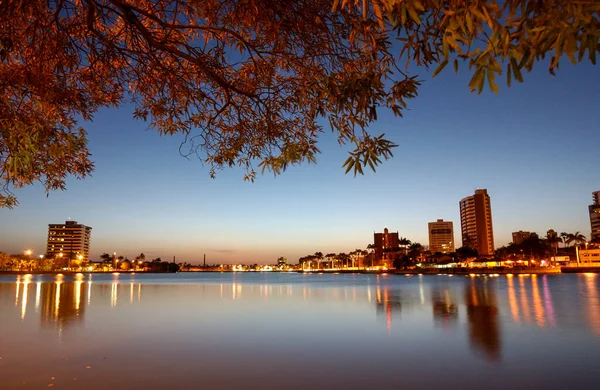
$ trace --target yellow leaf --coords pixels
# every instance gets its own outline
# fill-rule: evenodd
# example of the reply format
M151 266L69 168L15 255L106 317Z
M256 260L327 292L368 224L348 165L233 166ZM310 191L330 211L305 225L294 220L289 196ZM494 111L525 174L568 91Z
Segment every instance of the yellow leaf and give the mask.
M434 72L433 71L432 77L434 77L442 71L448 63L448 59L446 59L440 63Z
M417 12L414 7L408 6L407 5L408 12L412 20L416 22L414 23L420 24L421 22L421 21Z

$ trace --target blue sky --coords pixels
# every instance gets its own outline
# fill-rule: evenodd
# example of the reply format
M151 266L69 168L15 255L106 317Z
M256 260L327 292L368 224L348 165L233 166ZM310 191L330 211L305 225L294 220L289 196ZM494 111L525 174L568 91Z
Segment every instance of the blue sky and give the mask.
M381 133L399 145L392 158L377 170L360 177L345 175L341 166L348 154L327 129L320 141L318 164L293 167L280 176L259 175L254 183L243 182L241 169L222 170L215 180L209 178L209 168L196 160L187 160L177 153L182 137L161 137L142 122L133 120L129 108L102 110L86 127L96 168L93 176L83 181L69 180L67 190L46 195L39 185L15 191L21 204L13 210L0 209L0 251L18 253L30 248L37 254L44 253L47 225L72 219L92 227L92 258L106 251L133 257L143 251L147 256L196 263L206 254L208 263L273 263L281 255L295 263L300 256L316 252L347 252L371 244L374 231L382 231L385 226L412 240L428 245L427 223L440 218L454 222L456 242L461 242L458 201L478 188L487 188L491 198L496 247L509 243L511 231L528 230L543 234L548 228L590 235L587 205L591 203L591 192L600 189L600 176L598 146L600 142L599 77L597 67L587 64L573 66L563 61L557 77L550 76L542 63L525 77L525 84L513 83L511 89L501 84L499 96L486 90L480 95L468 91L468 75L464 70L457 75L449 68L434 79L424 74L418 97L411 101L403 119L382 111L370 132Z

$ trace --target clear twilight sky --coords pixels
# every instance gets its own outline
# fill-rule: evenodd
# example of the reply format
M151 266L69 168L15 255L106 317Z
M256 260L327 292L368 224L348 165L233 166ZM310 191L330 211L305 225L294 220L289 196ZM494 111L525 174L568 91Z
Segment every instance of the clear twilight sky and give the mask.
M48 224L71 219L92 227L91 256L95 260L104 252L115 252L131 258L144 251L146 257L200 263L205 253L208 263L274 263L280 255L295 263L299 257L316 252L348 252L373 242L373 233L388 228L413 241L428 245L427 223L440 218L454 222L455 241L461 246L459 200L480 188L486 188L491 198L495 246L508 244L512 231L525 230L544 234L548 228L572 233L578 230L588 238L591 231L586 207L592 202L592 191L600 190L600 78L597 66L585 63L573 67L564 58L556 78L548 74L546 64L540 62L521 84L514 81L511 88L501 84L499 96L486 89L480 96L469 91L466 67L458 75L448 69L434 79L421 72L424 83L402 119L380 110L379 119L369 130L374 134L382 133L400 146L394 150L394 158L385 162L375 173L365 170L365 176L346 175L341 167L349 149L340 146L327 127L319 143L318 164L293 167L280 176L259 175L254 183L243 182L241 169L222 170L215 180L209 178L208 168L196 159L187 160L177 153L182 136L162 137L148 128L146 123L132 119L131 107L99 111L93 123L83 124L89 134L89 145L96 167L92 177L81 181L69 179L66 191L45 194L41 184L15 191L20 203L14 210L0 209L0 251L17 254L31 248L36 255L45 253Z

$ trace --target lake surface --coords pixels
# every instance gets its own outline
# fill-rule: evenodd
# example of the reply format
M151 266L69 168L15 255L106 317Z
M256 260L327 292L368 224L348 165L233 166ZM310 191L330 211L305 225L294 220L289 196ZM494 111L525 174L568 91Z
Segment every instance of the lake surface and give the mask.
M43 275L0 275L0 389L37 389L50 387L64 389L483 389L600 389L600 276L596 274L481 277L436 275L425 276L270 273L217 273L139 274L63 276Z

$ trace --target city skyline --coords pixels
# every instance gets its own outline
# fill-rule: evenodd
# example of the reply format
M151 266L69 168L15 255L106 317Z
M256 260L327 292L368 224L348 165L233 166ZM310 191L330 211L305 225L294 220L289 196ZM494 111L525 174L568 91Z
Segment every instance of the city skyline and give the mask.
M146 128L146 123L132 120L128 108L99 111L93 122L84 125L89 132L89 144L96 167L92 177L79 181L69 178L65 192L52 192L47 199L40 184L14 191L21 204L13 210L0 209L0 250L14 254L30 249L39 254L44 250L47 225L72 219L94 228L90 257L95 260L102 252L115 252L131 257L143 252L150 256L198 262L206 252L209 263L270 263L282 255L292 261L313 252L347 252L371 243L373 233L386 227L413 241L428 244L427 223L439 219L459 223L458 201L478 188L487 188L493 199L494 242L497 248L511 241L511 232L522 230L543 233L550 229L590 235L589 212L590 194L600 188L600 173L593 168L599 164L595 146L600 140L597 125L600 121L594 98L600 90L596 68L588 64L573 66L565 63L554 78L541 65L525 76L525 83L501 88L498 96L486 90L481 96L468 92L468 75L445 72L433 79L425 74L420 96L409 102L403 119L383 111L370 131L384 134L398 145L394 150L394 158L381 164L376 173L366 172L364 176L345 175L341 166L348 150L337 145L337 140L325 126L316 165L293 166L276 178L268 174L258 176L255 183L243 183L241 169L219 171L215 180L208 178L208 168L197 161L189 161L177 154L181 137L162 137ZM456 231L455 242L462 242L460 233Z

